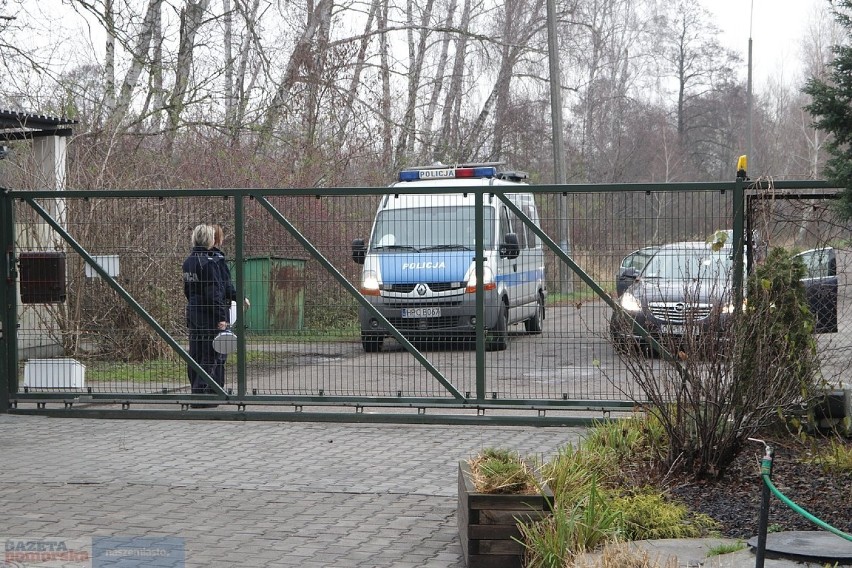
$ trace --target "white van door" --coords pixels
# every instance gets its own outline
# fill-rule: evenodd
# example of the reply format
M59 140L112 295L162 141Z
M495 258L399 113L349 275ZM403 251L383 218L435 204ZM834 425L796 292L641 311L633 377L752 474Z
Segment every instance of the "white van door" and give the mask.
M529 293L526 290L527 286L524 281L523 260L525 253L524 244L520 241L522 236L518 235L521 253L515 258L506 258L498 256L498 273L496 278L506 292L509 300L509 312L508 319L509 323L514 323L526 318L521 308L526 302L524 296ZM513 225L520 223L505 205L500 204L500 219L498 239L500 243L505 242L505 238L508 233L517 233Z

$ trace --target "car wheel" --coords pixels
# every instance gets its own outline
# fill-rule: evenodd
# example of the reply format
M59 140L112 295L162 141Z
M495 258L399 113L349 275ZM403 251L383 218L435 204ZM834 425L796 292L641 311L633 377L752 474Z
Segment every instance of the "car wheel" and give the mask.
M534 316L524 322L525 326L526 332L530 334L538 334L542 333L543 323L545 316L545 306L543 297L540 293L538 294L536 311Z
M493 329L489 330L486 340L486 351L501 351L506 349L508 345L508 307L504 303L499 312L497 320Z
M365 352L372 353L381 351L382 345L383 345L384 337L379 335L362 334L361 339L363 348Z

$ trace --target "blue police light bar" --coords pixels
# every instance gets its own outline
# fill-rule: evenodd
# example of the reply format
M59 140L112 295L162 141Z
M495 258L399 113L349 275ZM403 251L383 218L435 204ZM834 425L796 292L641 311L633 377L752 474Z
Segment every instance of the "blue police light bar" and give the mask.
M444 168L422 169L404 170L399 173L399 181L414 181L436 179L469 178L486 178L495 177L497 172L495 167L485 166L480 167L460 168Z

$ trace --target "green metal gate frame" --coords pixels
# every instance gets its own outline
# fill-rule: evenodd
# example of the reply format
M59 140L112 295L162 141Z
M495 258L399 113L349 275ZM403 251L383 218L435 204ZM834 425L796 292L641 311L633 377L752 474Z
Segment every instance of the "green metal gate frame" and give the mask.
M539 239L614 311L621 307L552 239L504 194L518 189L507 186L429 188L434 194L463 192L475 194L476 266L477 283L476 394L459 392L427 358L377 311L360 293L267 198L281 196L313 196L393 195L422 193L422 188L245 189L173 190L102 190L24 191L0 190L0 245L4 253L0 262L0 295L4 302L0 340L0 413L109 418L185 418L198 419L416 423L474 423L556 425L584 425L616 411L630 411L635 401L489 399L485 391L486 384L483 276L483 199L486 194L496 195ZM339 284L388 329L395 339L451 394L453 398L401 397L248 395L246 385L246 347L240 316L237 325L237 393L226 391L208 379L216 395L117 394L20 393L18 382L16 281L18 276L14 237L14 199L28 204L109 285L189 366L211 379L180 345L113 277L39 204L37 200L61 198L125 198L230 197L234 199L235 228L234 232L237 297L245 297L243 273L244 244L243 235L245 199L257 201ZM770 184L739 179L729 182L704 182L649 184L530 185L523 190L535 194L562 194L617 192L732 192L733 208L734 291L737 298L742 299L744 247L743 239L747 226L746 189L758 194ZM833 186L823 181L780 181L771 183L774 190L827 189ZM215 402L234 405L235 410L184 412L190 403ZM247 411L248 404L291 404L297 412ZM416 408L418 413L363 413L365 407L395 407ZM425 408L477 409L476 415L426 414ZM354 407L355 412L301 412L304 406L331 406ZM599 412L599 416L545 416L548 409ZM78 401L120 404L122 409L73 408ZM136 404L158 403L180 403L181 410L130 408ZM486 409L531 410L530 416L486 415ZM681 369L681 363L652 339L645 330L639 330L663 353L663 357ZM36 403L36 408L19 408L17 403ZM48 403L62 403L62 407L48 408Z

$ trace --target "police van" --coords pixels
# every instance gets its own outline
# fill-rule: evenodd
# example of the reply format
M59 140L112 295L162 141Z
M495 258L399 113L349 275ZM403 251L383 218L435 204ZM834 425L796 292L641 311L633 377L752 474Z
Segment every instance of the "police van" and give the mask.
M352 259L363 266L360 285L361 294L408 340L426 339L451 340L456 338L473 339L476 330L475 195L471 193L429 193L430 187L499 187L513 204L538 226L539 216L532 193L524 193L526 172L500 171L499 164L472 164L453 167L439 166L404 169L393 187L422 189L422 193L382 196L369 240L355 239L352 244ZM497 195L486 193L483 198L483 277L486 341L487 350L505 350L508 344L508 326L523 322L527 333L541 333L545 312L546 291L543 246L533 231ZM359 310L362 345L366 352L379 352L389 332L382 322L362 306Z

